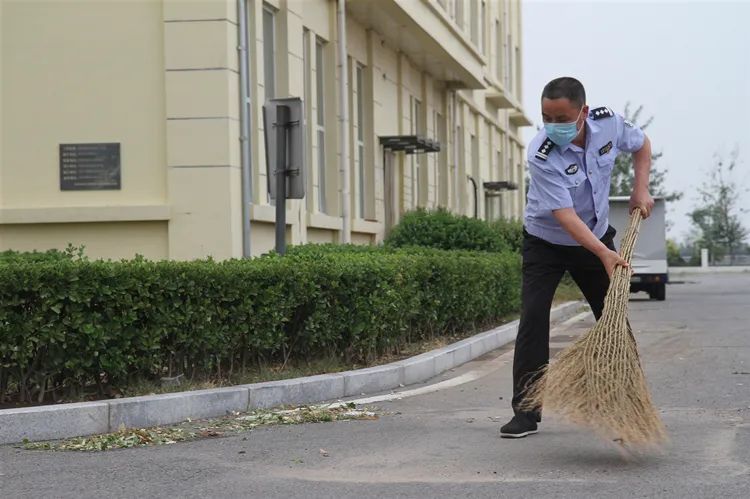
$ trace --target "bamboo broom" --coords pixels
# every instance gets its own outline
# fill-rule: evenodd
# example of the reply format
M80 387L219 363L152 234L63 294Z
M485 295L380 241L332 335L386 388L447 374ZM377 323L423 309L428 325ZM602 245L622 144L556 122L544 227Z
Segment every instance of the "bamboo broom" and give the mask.
M628 267L615 266L605 300L603 313L597 324L569 347L560 353L553 362L541 370L540 375L527 389L522 407L526 410L537 410L542 407L558 414L572 422L588 426L602 436L628 446L658 448L666 439L666 432L658 413L653 405L640 361L636 343L627 316L631 272ZM642 217L641 210L637 209L633 213L621 243L621 257L630 264Z

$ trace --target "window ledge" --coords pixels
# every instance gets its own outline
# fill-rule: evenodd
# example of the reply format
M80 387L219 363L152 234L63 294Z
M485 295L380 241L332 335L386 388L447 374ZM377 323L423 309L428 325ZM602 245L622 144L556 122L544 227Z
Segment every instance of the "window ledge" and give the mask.
M255 221L271 223L275 223L276 219L276 207L272 205L262 205L252 204L250 211L250 216L251 220ZM291 225L295 213L287 208L286 213L286 224Z
M352 219L352 232L362 233L377 234L383 230L384 226L381 222L372 221L360 219Z
M308 227L320 229L326 229L340 231L342 228L342 218L322 213L307 213L307 223Z

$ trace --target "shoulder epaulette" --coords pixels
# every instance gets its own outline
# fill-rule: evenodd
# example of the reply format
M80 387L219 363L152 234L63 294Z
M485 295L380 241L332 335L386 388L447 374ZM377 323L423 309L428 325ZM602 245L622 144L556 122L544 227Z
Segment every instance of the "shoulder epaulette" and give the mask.
M616 114L607 107L600 107L590 111L589 116L591 119L596 120L604 118L614 117Z
M546 161L548 157L548 154L554 146L554 142L550 139L546 138L539 148L535 156L539 160Z

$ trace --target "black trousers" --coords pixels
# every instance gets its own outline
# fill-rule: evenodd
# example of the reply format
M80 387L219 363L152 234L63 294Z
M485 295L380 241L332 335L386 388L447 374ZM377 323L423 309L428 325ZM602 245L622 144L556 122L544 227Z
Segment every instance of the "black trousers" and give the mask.
M522 401L525 387L536 379L539 370L549 362L549 345L550 311L554 293L565 271L568 271L590 305L597 321L601 315L609 282L609 278L601 261L590 251L580 246L566 246L553 244L529 234L524 229L524 237L522 249L523 262L522 269L522 309L518 333L516 339L513 370L513 408L516 413L520 412L519 405ZM601 240L608 248L615 250L613 240L616 230L610 226Z

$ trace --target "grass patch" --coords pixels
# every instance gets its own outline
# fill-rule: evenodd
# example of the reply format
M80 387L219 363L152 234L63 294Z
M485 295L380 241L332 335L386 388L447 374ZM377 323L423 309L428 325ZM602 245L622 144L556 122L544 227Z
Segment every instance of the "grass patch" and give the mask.
M553 301L555 303L560 303L570 301L584 300L583 294L570 276L566 273L560 283L556 291Z

